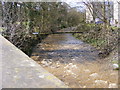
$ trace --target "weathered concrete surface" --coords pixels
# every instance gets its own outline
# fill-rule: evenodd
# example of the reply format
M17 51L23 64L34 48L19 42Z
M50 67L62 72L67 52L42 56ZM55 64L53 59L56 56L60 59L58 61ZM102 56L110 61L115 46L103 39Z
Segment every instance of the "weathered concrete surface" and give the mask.
M0 49L0 52L2 52L2 88L65 88L67 87L64 83L54 76L48 72L44 69L38 64L33 60L30 58L17 48L4 38L0 35L0 39L2 40L2 49Z

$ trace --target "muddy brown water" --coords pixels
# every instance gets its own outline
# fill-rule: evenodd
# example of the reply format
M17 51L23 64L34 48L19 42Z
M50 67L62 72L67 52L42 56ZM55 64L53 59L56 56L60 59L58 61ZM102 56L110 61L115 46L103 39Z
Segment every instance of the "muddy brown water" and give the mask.
M118 85L118 71L112 70L112 68L110 66L109 61L104 61L99 59L98 56L98 52L95 48L90 45L83 42L73 37L72 34L54 34L50 35L40 43L36 45L31 56L35 61L41 65L48 71L57 77L61 80L67 85L72 88L116 88Z

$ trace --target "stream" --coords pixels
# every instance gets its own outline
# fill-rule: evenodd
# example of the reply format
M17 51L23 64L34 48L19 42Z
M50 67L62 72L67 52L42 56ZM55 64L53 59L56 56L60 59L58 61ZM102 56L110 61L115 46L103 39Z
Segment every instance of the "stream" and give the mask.
M118 72L111 69L109 65L109 61L104 61L99 59L98 56L98 52L95 48L88 44L79 40L72 36L72 34L51 34L40 43L36 45L34 49L33 50L31 57L33 59L48 71L54 75L62 81L68 86L72 88L114 88L118 87Z

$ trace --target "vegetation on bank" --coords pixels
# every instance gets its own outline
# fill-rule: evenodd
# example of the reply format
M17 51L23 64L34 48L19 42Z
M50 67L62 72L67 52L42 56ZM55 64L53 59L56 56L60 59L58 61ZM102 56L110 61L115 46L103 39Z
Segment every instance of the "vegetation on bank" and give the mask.
M99 50L99 54L98 54L101 59L105 59L105 58L109 60L111 63L113 67L113 69L118 70L120 67L120 65L118 61L118 41L119 37L118 36L118 32L119 28L111 26L109 26L105 29L104 30L103 25L89 24L85 24L83 25L79 25L77 29L77 31L82 31L84 32L82 33L77 33L73 34L73 36L87 43L92 45L93 46L97 49ZM84 27L85 27L84 30L81 28Z
M75 37L79 39L84 41L85 42L89 43L90 44L96 48L100 51L100 57L105 57L109 55L111 51L112 52L115 48L116 50L118 43L118 28L114 27L110 27L110 26L106 29L103 28L103 25L89 24L85 24L83 25L79 25L77 29L77 31L83 31L83 33L79 34L81 33L78 33L74 34ZM83 28L84 27L86 28Z
M30 54L32 46L34 46L39 40L39 42L49 34L56 32L56 30L57 30L68 27L78 25L80 21L81 22L85 20L84 19L79 17L84 17L84 14L81 14L81 12L77 12L77 10L76 9L72 9L67 3L63 2L0 2L0 8L2 12L2 28L4 29L0 30L1 32L2 30L2 35L6 38L16 46L20 49L24 51L25 53Z

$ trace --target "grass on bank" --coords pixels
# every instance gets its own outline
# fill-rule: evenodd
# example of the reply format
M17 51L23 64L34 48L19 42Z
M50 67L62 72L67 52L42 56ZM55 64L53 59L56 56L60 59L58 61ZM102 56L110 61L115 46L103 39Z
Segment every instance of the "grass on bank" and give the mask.
M116 44L117 44L118 40L117 42L118 36L118 29L117 27L109 26L106 30L102 27L105 27L101 24L102 25L92 24L88 24L84 23L86 24L80 24L82 25L78 26L77 31L81 31L84 33L77 33L73 34L73 36L81 40L90 44L99 50L105 49L109 49L113 47L115 47ZM117 43L115 44L113 43Z
M112 55L112 57L110 61L111 61L111 64L118 64L118 65L120 69L120 63L119 65L118 59L113 58L116 56L111 54L113 50L118 50L117 49L118 41L119 36L118 38L118 29L119 31L118 27L110 26L109 25L108 30L106 29L105 31L102 25L88 24L83 24L80 26L78 26L77 31L81 31L84 33L77 33L73 34L73 36L87 43L92 45L93 46L101 52L103 53L99 55L102 55L99 57L103 56L101 57L104 58L110 55ZM104 32L107 31L108 31L108 33ZM109 45L108 42L111 42ZM112 48L113 48L115 49L112 50ZM114 52L117 53L119 52ZM118 71L118 68L117 69Z
M93 38L92 36L90 37L91 36L86 36L83 34L76 33L75 35L74 33L74 37L75 37L81 40L90 44L98 49L100 49L100 47L106 44L106 41L104 39L98 38Z

